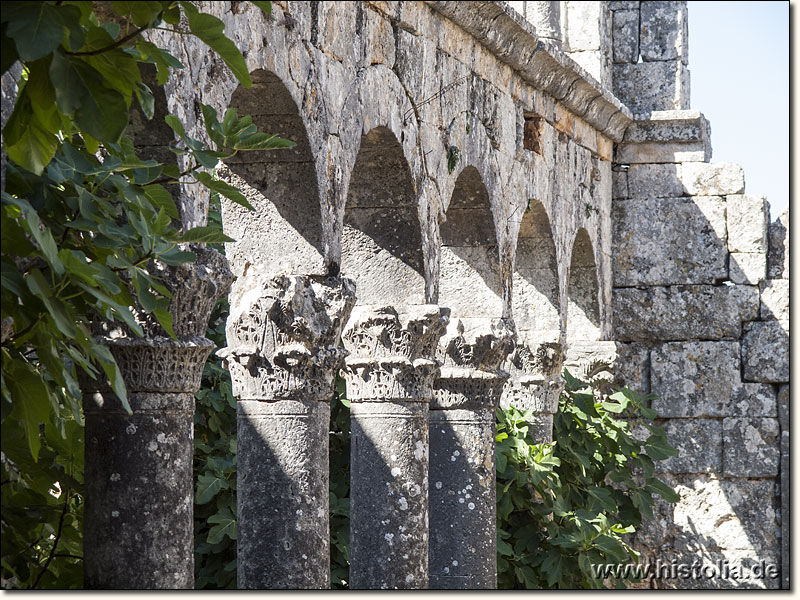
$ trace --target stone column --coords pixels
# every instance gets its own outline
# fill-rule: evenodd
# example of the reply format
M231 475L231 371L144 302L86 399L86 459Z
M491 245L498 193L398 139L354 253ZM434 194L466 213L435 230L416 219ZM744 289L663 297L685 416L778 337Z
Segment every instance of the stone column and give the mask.
M513 347L514 328L502 320L489 324L483 319L483 324L466 332L460 322L452 323L440 346L441 373L435 382L429 420L431 442L430 475L430 587L434 589L493 589L497 587L496 546L495 437L495 414L503 387L509 375L499 368Z
M532 438L537 443L551 442L553 438L553 419L558 407L559 396L563 390L563 382L561 375L564 358L563 347L559 341L538 341L523 339L509 356L505 366L511 375L504 389L501 404L506 409L511 405L522 411L530 411L531 415L528 421Z
M92 381L84 381L85 442L84 575L86 588L126 589L192 588L194 583L193 486L193 431L194 393L200 388L203 366L214 344L203 336L215 301L228 290L232 277L223 256L208 248L188 247L198 255L197 262L173 267L151 263L151 272L160 276L173 295L169 307L178 341L168 337L150 314L134 311L146 335L141 338L124 329L112 330L109 323L95 325L103 334L98 338L112 353L125 380L132 416L126 413L120 400L111 390Z
M238 406L237 536L239 589L326 589L330 586L328 433L334 380L346 353L339 345L340 334L356 299L353 282L338 277L273 275L254 269L238 281L231 297L231 310L226 329L229 347L220 353L228 362Z
M351 514L350 589L424 589L428 587L428 415L437 363L433 360L437 341L444 331L447 320L435 304L404 307L401 312L391 307L362 306L355 309L343 337L344 344L351 354L346 360L347 396L351 404Z
M526 17L534 26L538 37L552 40L560 46L562 41L560 0L536 0L525 2Z

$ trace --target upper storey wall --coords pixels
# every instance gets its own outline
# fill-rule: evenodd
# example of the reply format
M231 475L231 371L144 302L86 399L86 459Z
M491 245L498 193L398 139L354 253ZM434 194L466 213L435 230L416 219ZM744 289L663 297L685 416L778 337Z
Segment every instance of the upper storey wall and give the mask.
M263 88L243 93L222 62L202 44L182 39L162 40L187 67L169 86L170 110L184 121L192 135L204 139L198 102L209 104L220 111L234 104L241 114L254 114L267 130L289 122L293 135L302 123L306 136L299 150L280 159L258 158L258 164L231 168L237 184L261 204L275 194L319 204L320 236L302 241L299 229L292 239L308 247L308 260L291 268L311 274L329 272L342 266L342 244L353 174L366 136L378 127L394 140L407 168L420 229L426 302L438 302L442 239L441 233L460 173L472 166L486 191L497 242L497 267L502 281L502 316L512 316L512 276L515 266L518 231L526 210L540 203L547 216L556 253L561 314L566 314L572 249L579 229L588 233L597 270L604 335L609 334L611 163L614 140L620 140L632 116L626 107L550 40L537 38L530 24L502 2L275 2L271 19L249 3L201 2L199 8L224 20L227 34L243 51L251 73L262 73ZM284 236L275 234L281 204L264 210L270 224L241 221L237 259L231 265L240 274L247 268L247 255L285 257ZM208 200L187 187L184 213L187 226L204 223ZM310 172L291 188L276 178L294 162ZM284 86L287 100L277 109L271 88ZM293 261L284 259L273 265L280 270Z

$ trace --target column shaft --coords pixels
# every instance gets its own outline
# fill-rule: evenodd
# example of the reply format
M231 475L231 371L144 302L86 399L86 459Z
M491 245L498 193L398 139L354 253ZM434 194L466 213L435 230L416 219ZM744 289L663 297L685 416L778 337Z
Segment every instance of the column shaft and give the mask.
M351 403L351 589L373 588L392 589L426 588L428 583L428 518L427 495L428 469L428 402L381 402Z
M272 275L256 268L237 281L231 296L231 311L226 329L229 347L219 353L227 358L238 403L237 435L238 453L237 482L237 509L238 587L242 589L322 589L330 587L329 504L329 418L334 379L346 353L338 347L341 332L355 300L354 286L349 280L319 276Z
M350 588L355 589L424 589L428 587L428 415L436 364L433 358L437 339L443 333L447 320L436 305L405 307L401 313L391 307L360 306L355 309L342 340L351 354L346 361L347 396L351 403L351 516Z
M168 337L151 315L136 307L134 311L145 335L142 339L115 323L93 323L99 341L109 348L124 379L132 415L126 413L119 398L103 383L83 378L85 431L84 577L86 588L133 589L192 588L194 583L193 462L193 431L194 393L199 389L204 364L214 344L202 336L216 300L226 292L232 278L224 258L215 251L192 245L183 249L196 252L198 261L173 267L151 263L148 267L172 292L169 308L178 340Z
M431 457L430 462L431 560L430 588L435 589L493 589L497 586L495 458L494 453L495 410L489 408L470 410L430 410Z
M499 368L513 347L513 323L487 319L483 322L475 320L467 327L462 320L454 320L441 344L439 357L444 366L435 382L430 414L431 455L430 520L430 587L436 589L494 589L497 585L496 526L495 413L508 374Z
M242 557L238 565L238 587L242 589L267 588L286 588L305 589L330 587L329 572L329 507L328 444L330 409L329 403L312 400L281 400L273 402L242 400L238 402L238 439L237 533L239 552Z

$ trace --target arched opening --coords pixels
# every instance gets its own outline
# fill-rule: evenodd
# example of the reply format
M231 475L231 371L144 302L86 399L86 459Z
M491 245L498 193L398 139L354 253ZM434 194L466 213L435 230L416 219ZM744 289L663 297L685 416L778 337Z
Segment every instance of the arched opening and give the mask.
M586 230L581 227L576 236L572 251L569 276L567 321L566 335L568 344L579 341L596 341L601 339L601 333L599 313L599 286L596 265L591 240Z
M425 304L424 261L422 251L422 239L415 192L410 171L399 142L389 129L379 126L363 136L350 180L343 227L341 274L356 281L357 305L378 304L394 306Z
M293 149L241 152L226 162L232 184L241 189L256 211L252 211L233 203L225 202L223 212L225 231L239 243L227 245L228 256L234 266L247 263L264 265L267 271L299 274L324 272L322 230L318 187L314 161L305 126L290 92L277 76L265 70L252 72L253 86L249 89L239 87L231 98L230 106L236 109L239 116L250 115L260 131L276 134L297 143Z
M540 202L531 200L521 222L517 243L516 264L513 280L512 310L519 337L529 345L545 342L558 342L560 334L560 322L557 257L548 215Z
M441 238L439 304L451 309L451 325L458 319L481 318L501 318L503 309L503 287L499 264L498 242L487 190L481 179L479 172L473 167L467 167L462 171L457 180L446 215L446 220L440 228Z

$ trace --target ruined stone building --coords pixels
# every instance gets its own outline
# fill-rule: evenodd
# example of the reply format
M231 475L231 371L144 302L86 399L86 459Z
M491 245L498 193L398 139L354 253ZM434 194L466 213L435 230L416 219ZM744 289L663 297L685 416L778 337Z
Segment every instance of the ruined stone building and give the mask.
M488 588L496 586L494 459L494 408L503 402L534 410L539 439L550 439L563 365L577 373L592 360L607 360L628 386L658 395L654 404L679 455L661 463L664 479L682 495L679 503L663 505L635 539L645 561L782 565L784 586L788 581L788 211L772 222L765 198L747 193L741 167L711 161L710 124L690 102L686 2L511 2L274 2L272 18L247 2L201 2L203 10L217 15L246 58L255 85L243 89L220 60L201 43L157 33L187 68L168 84L166 103L196 137L204 138L198 101L252 115L259 128L297 141L290 151L250 153L217 168L256 208L222 205L232 283L225 355L238 401L239 587L328 587L328 402L336 373L343 372L352 406L351 587ZM147 568L175 586L191 586L191 556L174 548L192 540L190 525L152 548ZM755 581L662 579L664 587L781 587L779 574ZM185 226L205 224L208 199L187 186L180 206ZM142 145L159 132L147 125L136 139Z

